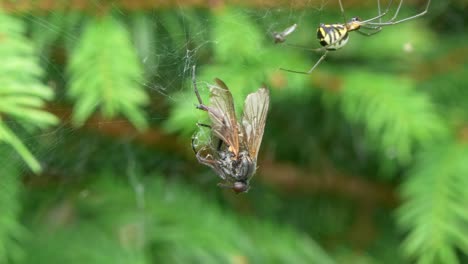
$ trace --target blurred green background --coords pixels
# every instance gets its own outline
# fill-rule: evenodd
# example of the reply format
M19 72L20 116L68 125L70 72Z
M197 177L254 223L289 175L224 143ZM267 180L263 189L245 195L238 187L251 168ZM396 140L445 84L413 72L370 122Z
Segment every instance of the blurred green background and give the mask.
M368 38L351 31L349 43L340 51L332 52L310 76L279 71L283 68L306 71L318 60L320 54L284 45L274 45L272 34L297 22L298 28L285 42L317 49L316 28L321 23L343 23L338 1L203 1L199 0L161 1L126 0L26 1L2 0L0 18L0 263L441 263L468 263L468 2L461 0L433 0L427 15L401 24L386 27L378 34ZM192 65L197 65L197 82L205 101L209 92L205 85L216 77L225 81L232 91L239 113L246 95L264 84L271 90L270 110L251 191L239 195L216 186L220 179L208 167L198 164L191 148L191 136L198 131L196 123L206 121L206 114L197 110L190 79ZM371 18L377 14L378 0L343 0L346 17ZM403 18L422 11L426 0L406 0L398 17Z

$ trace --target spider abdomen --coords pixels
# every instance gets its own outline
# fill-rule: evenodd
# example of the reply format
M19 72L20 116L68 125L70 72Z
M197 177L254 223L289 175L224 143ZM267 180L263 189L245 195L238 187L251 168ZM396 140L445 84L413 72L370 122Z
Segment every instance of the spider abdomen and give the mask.
M320 43L325 49L330 50L336 50L342 48L347 42L349 37L348 35L348 31L345 25L341 24L321 24L317 30L317 38L319 39Z

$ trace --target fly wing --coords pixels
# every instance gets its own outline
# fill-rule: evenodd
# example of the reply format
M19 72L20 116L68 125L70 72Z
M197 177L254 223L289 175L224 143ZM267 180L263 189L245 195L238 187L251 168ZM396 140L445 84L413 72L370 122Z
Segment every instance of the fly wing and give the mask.
M212 124L213 133L227 145L228 145L231 151L237 156L239 149L239 136L238 125L232 95L227 86L220 79L215 79L216 85L210 85L210 100L211 104L208 111Z
M243 143L248 151L251 157L256 160L261 143L264 132L267 114L269 106L269 93L268 89L263 87L256 92L248 95L245 101L244 111L242 119L243 137Z

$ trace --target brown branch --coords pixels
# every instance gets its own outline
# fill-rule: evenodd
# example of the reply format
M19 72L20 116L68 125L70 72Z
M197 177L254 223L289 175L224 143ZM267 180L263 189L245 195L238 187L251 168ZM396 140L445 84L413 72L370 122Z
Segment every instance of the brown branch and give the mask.
M432 78L435 76L449 72L453 72L464 68L468 59L468 49L465 45L461 45L438 57L430 61L426 61L414 69L411 77L415 79L420 81L424 81Z
M76 11L96 11L108 10L112 8L117 8L129 11L173 8L188 7L194 7L217 8L227 5L231 5L256 8L286 7L296 9L313 8L317 8L321 6L321 1L312 2L309 0L219 0L116 0L112 1L80 0L72 0L68 1L64 0L0 0L0 5L6 12L17 12L21 13L28 12L42 12L65 11L71 10ZM347 8L352 7L357 8L368 7L372 7L376 6L375 1L371 1L353 0L349 0L344 4ZM338 1L329 1L326 6L328 8L338 8ZM421 1L417 0L405 1L405 5L421 5Z
M383 205L389 207L395 207L398 202L392 186L374 183L363 178L341 172L329 165L319 171L302 169L291 164L279 163L270 159L263 159L258 162L260 167L257 175L258 179L281 190L302 193L332 193L341 196L359 201L361 203L373 203ZM100 133L106 136L117 138L129 138L145 145L180 154L186 157L188 161L196 162L190 147L188 140L182 144L180 139L172 135L169 135L158 128L152 128L140 133L126 120L104 120L100 115L94 115L86 123L83 128L89 130ZM59 106L48 107L48 110L58 116L65 124L69 123L72 110L69 107Z
M98 114L93 114L86 122L83 126L83 129L90 130L114 138L126 138L131 139L143 144L155 147L162 150L183 153L188 156L188 147L180 143L180 140L176 137L154 128L149 129L142 133L138 131L125 119L119 119L107 120ZM54 105L49 107L46 110L52 113L61 119L62 124L71 124L72 109L70 107Z
M274 162L269 160L262 160L259 164L259 176L263 181L288 191L293 191L299 193L331 193L360 201L364 203L372 203L381 204L390 207L395 207L398 203L396 195L393 190L393 186L371 182L363 178L341 172L336 169L331 165L327 165L318 171L313 169L301 169L291 164Z

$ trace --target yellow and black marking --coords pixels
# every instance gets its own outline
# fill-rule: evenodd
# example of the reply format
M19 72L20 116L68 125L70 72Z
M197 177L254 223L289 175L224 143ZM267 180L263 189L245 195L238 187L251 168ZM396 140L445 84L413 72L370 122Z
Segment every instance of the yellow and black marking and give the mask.
M321 24L317 30L317 37L319 40L321 45L328 50L336 50L344 46L347 42L349 37L348 32L346 25L342 24Z

